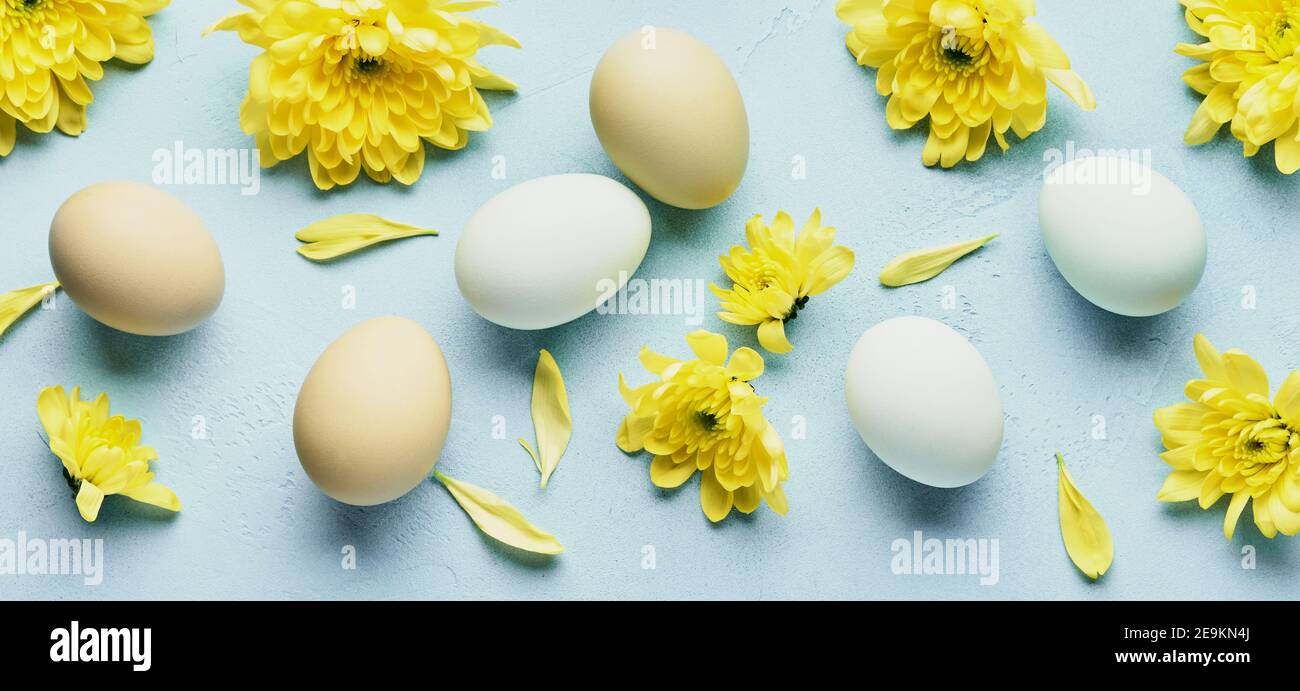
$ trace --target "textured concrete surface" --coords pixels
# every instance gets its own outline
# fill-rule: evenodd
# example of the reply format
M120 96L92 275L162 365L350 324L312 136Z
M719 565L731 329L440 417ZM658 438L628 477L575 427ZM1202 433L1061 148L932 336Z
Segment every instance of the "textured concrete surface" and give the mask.
M233 186L169 187L207 220L224 253L229 278L225 303L209 323L180 338L142 339L102 328L61 298L54 311L33 314L0 340L0 536L104 538L104 583L90 588L73 576L0 576L0 597L32 598L1294 598L1300 547L1285 538L1266 540L1246 518L1231 544L1221 535L1223 504L1208 512L1153 500L1165 472L1150 411L1181 396L1182 382L1195 373L1190 338L1201 329L1221 347L1243 347L1267 366L1275 383L1300 364L1300 285L1295 276L1299 181L1275 173L1270 148L1251 162L1227 139L1189 150L1180 137L1198 101L1179 76L1192 62L1172 53L1174 43L1193 39L1175 2L1040 2L1040 22L1058 39L1098 97L1098 111L1084 114L1054 91L1047 128L1009 152L954 171L926 170L920 162L923 133L889 131L872 80L847 54L831 1L627 2L511 1L480 15L522 39L524 50L490 49L482 59L523 85L518 95L492 97L496 127L459 153L433 155L413 188L362 183L327 195L314 191L302 160L263 174L259 195L245 197ZM455 289L451 258L460 227L479 204L512 183L562 171L617 175L591 131L585 98L591 69L607 44L646 23L683 27L714 47L737 75L753 128L750 166L739 192L717 209L689 213L650 202L655 236L640 277L719 280L715 256L740 239L746 218L784 208L801 220L817 205L859 258L851 278L812 303L792 331L795 355L771 358L758 384L790 450L789 516L766 510L711 526L699 511L696 485L660 492L648 481L648 458L623 456L612 442L623 408L615 383L620 370L639 383L638 347L685 354L686 316L594 315L549 331L526 333L496 328L470 311ZM425 324L447 351L455 393L454 421L439 469L496 491L562 539L569 551L549 561L515 553L482 537L445 492L428 482L392 505L361 509L336 504L312 487L295 458L289 424L300 381L323 347L353 323L381 314L402 314ZM149 180L159 148L249 146L236 121L253 50L229 34L200 39L200 31L235 3L179 2L155 19L158 58L142 70L114 66L96 87L89 132L79 139L26 136L0 167L6 202L0 206L0 286L7 289L49 280L45 230L60 200L85 184L110 177ZM1086 304L1055 272L1036 230L1036 201L1046 150L1079 146L1149 149L1153 165L1193 197L1209 233L1209 265L1200 287L1180 309L1152 319L1118 318ZM876 460L856 436L842 402L842 366L859 333L883 318L904 313L937 317L971 338L1000 383L1006 414L1006 442L992 473L967 488L940 491L909 482ZM109 499L97 524L81 522L55 460L37 437L36 391L54 382L111 392L115 409L143 419L147 437L160 451L159 475L186 503L175 518L121 499ZM566 375L575 421L575 440L546 491L515 437L531 435L528 392L537 347L553 351ZM442 237L411 239L322 267L296 257L293 230L328 214L363 211L444 229ZM1117 546L1113 570L1093 585L1070 565L1058 538L1054 451L1060 449L1084 492L1108 519ZM894 575L890 544L919 530L928 538L998 538L999 582L983 587L975 576ZM1002 238L932 282L890 292L874 281L880 266L899 251L998 230ZM702 325L724 332L735 345L756 344L752 331L728 327L707 312ZM357 569L341 567L345 544L356 548ZM208 439L191 438L195 415L206 420ZM356 309L340 308L349 289L355 289ZM792 438L802 415L807 438Z

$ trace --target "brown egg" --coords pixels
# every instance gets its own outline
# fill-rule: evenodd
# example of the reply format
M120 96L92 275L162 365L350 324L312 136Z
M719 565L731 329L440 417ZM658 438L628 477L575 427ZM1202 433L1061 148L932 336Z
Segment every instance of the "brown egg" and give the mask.
M54 274L68 296L86 313L103 324L133 334L153 336L173 335L192 329L213 313L221 302L225 285L224 267L218 247L201 219L180 200L148 184L118 181L92 184L69 197L56 212L49 234L49 254Z
M330 497L348 504L366 506L395 500L410 491L430 474L447 437L451 415L451 382L445 359L436 341L418 324L402 317L390 316L367 320L353 327L328 346L307 374L297 400L293 421L294 442L300 462L311 480Z
M589 92L590 117L601 144L617 167L643 190L660 201L680 208L698 209L716 206L738 187L748 162L749 128L744 104L736 83L723 61L705 44L679 29L647 27L619 39L606 51L594 71Z

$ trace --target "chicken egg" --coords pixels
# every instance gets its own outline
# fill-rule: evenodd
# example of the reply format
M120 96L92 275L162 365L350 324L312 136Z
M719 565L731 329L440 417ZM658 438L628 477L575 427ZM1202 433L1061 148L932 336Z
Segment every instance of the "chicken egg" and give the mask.
M173 335L195 328L216 310L224 295L225 275L220 250L201 219L185 203L151 185L122 181L92 184L69 197L55 213L49 235L49 255L54 274L69 298L92 318L110 327L133 334L151 336Z
M297 399L293 419L293 439L300 462L310 479L327 495L346 504L366 506L395 500L414 488L431 473L446 440L451 418L451 382L445 358L435 339L418 323L402 317L388 316L366 320L347 331L325 349L307 374Z
M738 86L723 61L707 45L681 30L661 27L647 27L622 37L607 50L595 69L590 86L589 103L591 119L599 141L615 165L638 186L660 202L686 209L702 209L720 204L738 187L748 162L749 129L746 111Z

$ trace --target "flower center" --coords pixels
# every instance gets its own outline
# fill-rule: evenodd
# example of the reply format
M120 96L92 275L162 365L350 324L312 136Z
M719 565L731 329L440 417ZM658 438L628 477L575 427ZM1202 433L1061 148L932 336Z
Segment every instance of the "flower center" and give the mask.
M17 18L26 19L30 17L48 3L48 0L7 0L6 4L10 10L6 13L0 11L0 15L9 14Z
M720 429L720 421L715 413L707 411L697 411L695 417L697 424L706 432L713 432Z
M987 59L984 40L978 37L974 38L957 33L953 27L936 27L935 42L931 47L933 51L935 67L941 71L965 75L979 69Z
M1278 418L1269 418L1244 427L1238 432L1233 449L1233 457L1249 466L1269 465L1287 459L1292 432Z
M1288 2L1285 7L1267 24L1262 37L1256 37L1254 33L1255 25L1246 24L1242 39L1242 47L1248 50L1255 50L1257 41L1262 38L1264 52L1275 60L1280 60L1293 54L1300 45L1300 36L1297 36L1296 27L1300 27L1300 6Z
M942 56L949 64L955 67L962 68L968 67L973 61L973 57L964 52L961 48L955 47L942 47Z
M380 73L384 67L384 62L378 58L367 56L354 58L353 65L354 72L363 77L368 77Z

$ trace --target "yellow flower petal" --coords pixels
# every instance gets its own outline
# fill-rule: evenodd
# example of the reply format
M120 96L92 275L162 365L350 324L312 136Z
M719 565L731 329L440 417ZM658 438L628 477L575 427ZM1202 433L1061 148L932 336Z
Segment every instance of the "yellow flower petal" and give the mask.
M1107 571L1113 561L1113 544L1108 528L1100 515L1078 490L1066 469L1062 456L1057 452L1058 468L1058 502L1060 529L1066 550L1076 567L1087 576L1095 580Z
M725 337L720 334L710 332L703 330L697 330L686 335L687 343L697 357L713 364L722 365L727 361L728 345Z
M1267 398L1269 394L1268 377L1262 366L1247 354L1237 349L1231 349L1222 353L1222 359L1228 380L1235 388L1245 393L1253 393Z
M911 251L895 257L881 271L880 282L887 287L898 287L927 280L939 274L960 258L976 250L995 238L999 235L995 233L978 239L942 246Z
M298 253L312 261L328 261L379 243L422 235L438 235L438 231L395 222L370 214L353 213L336 216L316 222L297 232L295 237L306 244L297 249Z
M1175 502L1188 501L1198 498L1208 472L1191 469L1173 471L1167 476L1157 495L1157 500L1164 502Z
M1300 473L1295 472L1285 473L1284 478L1274 490L1279 496L1285 506L1292 512L1300 512Z
M1283 421L1293 427L1300 427L1300 371L1292 371L1284 381L1274 398L1274 408Z
M519 437L518 442L530 456L534 462L535 466L540 472L542 467L541 462L537 453L527 439Z
M72 413L69 399L62 386L53 386L42 389L38 395L37 409L39 418L45 430L47 437L52 440L58 438L62 433L64 427Z
M669 489L678 487L687 481L697 470L696 464L688 461L675 463L671 456L656 456L650 466L650 474L652 483L658 487Z
M1226 383L1229 378L1221 355L1203 334L1198 333L1194 338L1194 353L1198 363L1209 380Z
M1168 450L1159 455L1163 460L1176 470L1190 470L1194 468L1194 462L1196 449L1196 445L1187 445Z
M1079 75L1071 70L1055 69L1043 69L1045 76L1054 84L1064 92L1084 111L1093 111L1096 107L1096 101L1088 86Z
M564 548L554 536L533 525L515 508L490 491L472 484L453 479L435 470L434 477L445 486L460 506L470 517L479 529L496 540L519 549L540 554L560 554Z
M59 288L59 282L51 282L32 286L27 288L0 294L0 335L4 334L7 329L20 317L41 302L44 297Z
M710 470L701 473L700 494L701 508L711 522L720 522L728 515L733 505L733 492L726 490L718 480L714 472Z
M1240 516L1251 496L1246 492L1238 492L1233 495L1226 512L1223 527L1225 538L1231 540L1235 531L1235 527L1238 522Z
M541 475L540 487L545 488L566 449L572 434L572 420L565 387L561 373L552 355L542 348L535 368L531 407L531 412L539 451L534 453L524 440L520 440L532 455Z
M760 505L762 498L761 489L755 485L739 488L733 492L735 509L745 514L751 514Z
M757 333L758 340L765 349L773 353L782 354L791 352L793 348L785 333L784 322L779 319L770 319L760 324Z
M776 513L783 516L787 514L789 509L787 499L782 486L778 485L772 490L764 494L764 497L767 502L769 507Z
M655 374L661 374L670 366L679 362L678 360L662 355L651 350L647 347L643 347L639 354L639 360L645 369Z
M142 486L122 491L122 495L137 501L159 507L170 511L177 512L181 510L181 502L175 493L170 489L156 482L152 482Z
M83 519L89 522L93 522L97 519L105 494L95 485L88 481L82 480L76 498L76 503Z
M725 369L726 374L741 381L749 381L760 376L764 370L764 362L761 355L752 349L747 347L737 349L732 355Z
M806 296L813 296L821 294L845 278L851 271L855 263L855 255L849 248L841 246L834 246L824 251L811 260L807 265L802 291Z
M1162 436L1162 441L1167 449L1174 449L1186 446L1195 446L1201 439L1202 420L1209 409L1200 403L1179 403L1157 409L1153 415L1154 421Z

